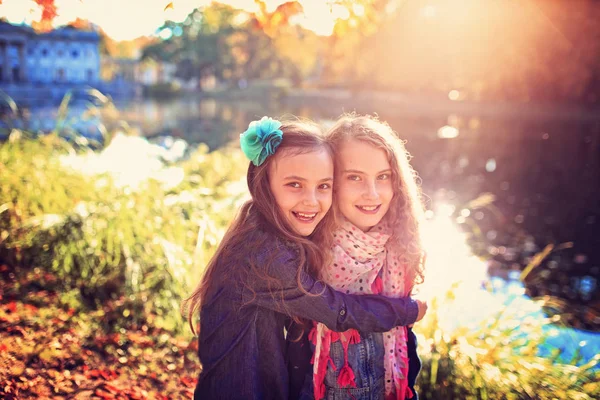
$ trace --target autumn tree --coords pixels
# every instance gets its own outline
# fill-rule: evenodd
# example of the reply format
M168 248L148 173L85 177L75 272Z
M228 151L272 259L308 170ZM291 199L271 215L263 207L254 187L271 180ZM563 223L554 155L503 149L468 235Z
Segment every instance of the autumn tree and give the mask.
M303 10L296 1L279 5L273 12L268 12L263 2L258 13L251 13L218 3L196 9L182 23L166 22L159 30L166 39L147 47L143 52L143 57L173 62L177 64L177 75L183 79L201 78L207 74L213 74L222 80L234 82L240 79L266 79L278 77L287 77L299 82L313 70L317 59L315 35L299 27L289 25L289 19Z

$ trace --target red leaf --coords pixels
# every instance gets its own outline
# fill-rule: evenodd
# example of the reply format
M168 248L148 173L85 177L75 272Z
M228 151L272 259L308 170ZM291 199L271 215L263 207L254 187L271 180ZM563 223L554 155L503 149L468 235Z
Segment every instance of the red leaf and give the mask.
M103 399L114 399L116 398L112 393L106 392L100 389L98 389L95 391L95 395Z
M103 386L109 391L113 393L119 393L121 390L115 386L107 383Z
M104 379L109 380L111 379L111 376L110 371L99 371L100 374Z
M197 379L185 376L180 378L180 383L187 387L195 387L197 382Z
M38 5L42 7L42 21L52 21L57 14L56 7L54 4L54 0L35 0L35 1Z
M30 311L35 312L38 310L38 307L35 306L30 304L26 304L24 305L26 309Z
M12 302L8 303L7 307L10 312L15 313L16 311L16 304L13 300Z

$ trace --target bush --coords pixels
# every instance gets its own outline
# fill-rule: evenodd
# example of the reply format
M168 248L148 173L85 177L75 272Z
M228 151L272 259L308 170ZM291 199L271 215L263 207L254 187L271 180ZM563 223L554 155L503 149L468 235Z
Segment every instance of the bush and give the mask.
M230 150L209 154L204 146L180 165L185 172L185 179L177 186L167 190L157 181L150 180L137 189L116 186L109 175L86 176L61 164L60 156L76 151L71 145L56 135L50 135L37 139L18 138L14 136L0 147L0 257L12 264L35 266L53 272L60 278L65 292L77 289L84 304L96 308L110 299L125 298L121 309L115 314L113 323L135 323L151 318L147 323L178 332L184 325L179 309L181 300L199 279L199 269L206 263L245 191L244 184L237 185L246 166L239 151Z
M547 336L552 331L547 329L557 318L548 319L538 315L539 305L527 299L519 297L499 311L491 311L488 318L475 324L450 327L441 320L455 304L457 289L456 285L444 295L433 300L425 318L414 326L420 342L418 352L423 364L417 384L420 399L474 399L595 399L600 395L599 370L600 354L583 366L576 366L578 359L563 360L559 350L555 351L552 357L540 357Z

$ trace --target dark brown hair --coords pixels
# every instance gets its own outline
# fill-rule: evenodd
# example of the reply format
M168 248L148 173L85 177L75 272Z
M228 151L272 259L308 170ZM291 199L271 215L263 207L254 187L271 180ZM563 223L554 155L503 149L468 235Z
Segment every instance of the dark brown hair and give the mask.
M304 290L300 280L302 271L307 272L313 276L318 276L317 271L329 261L330 252L320 250L331 248L332 232L334 228L333 217L329 211L309 238L297 234L285 219L275 201L270 189L269 168L275 158L303 154L325 149L333 157L332 149L318 125L311 122L294 120L281 123L283 137L275 155L268 157L262 165L256 166L250 162L247 173L247 182L251 199L244 204L226 232L215 253L206 267L201 281L189 297L184 300L182 309L187 311L188 320L194 332L193 317L205 299L208 287L218 274L222 273L219 267L225 260L235 256L235 250L242 245L259 246L264 243L247 244L252 232L268 230L274 231L282 241L289 243L298 250L298 263L297 282L299 287ZM266 273L270 266L260 265L254 260L255 253L249 256L250 272L267 281L275 300L280 282Z

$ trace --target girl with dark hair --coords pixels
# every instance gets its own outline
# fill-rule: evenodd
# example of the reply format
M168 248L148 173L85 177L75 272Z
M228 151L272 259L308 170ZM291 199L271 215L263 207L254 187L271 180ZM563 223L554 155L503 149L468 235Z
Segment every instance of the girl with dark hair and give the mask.
M343 331L353 328L376 332L388 331L395 327L409 325L423 317L426 304L409 298L391 299L381 296L358 296L341 293L310 277L328 262L329 251L320 251L331 247L332 217L328 212L332 202L333 166L332 150L315 124L297 121L282 123L266 117L252 123L240 139L241 148L251 161L248 169L247 180L251 198L242 208L223 238L199 285L185 303L191 326L195 310L200 313L199 356L202 367L195 393L195 399L286 399L294 396L290 391L286 334L290 321L304 319L319 321L333 331Z

